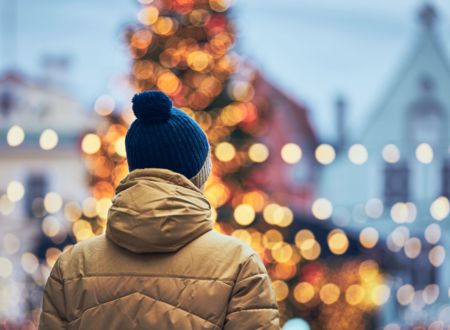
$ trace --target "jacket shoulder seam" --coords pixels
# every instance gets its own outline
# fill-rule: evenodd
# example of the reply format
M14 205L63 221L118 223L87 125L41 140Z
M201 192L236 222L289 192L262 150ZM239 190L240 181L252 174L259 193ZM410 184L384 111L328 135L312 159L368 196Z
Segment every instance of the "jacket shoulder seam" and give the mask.
M118 273L116 274L90 274L64 279L63 282L70 282L75 280L79 280L84 278L107 277L122 277L120 276L138 277L173 278L198 280L213 281L218 281L223 283L231 287L234 280L230 278L221 278L199 277L189 276L177 275L149 274L127 273Z
M256 273L248 276L244 278L238 280L240 281L237 282L241 282L252 278L255 277L263 275L264 277L269 276L266 273L262 272L260 273Z
M271 310L278 311L278 309L274 307L271 306L270 308L269 306L267 307L249 308L237 310L227 313L227 315L229 315L240 312L247 312L258 311L262 311Z
M263 271L261 272L255 273L243 278L236 281L234 282L240 282L256 276L261 275L267 276L269 275L265 272ZM254 257L258 257L257 253L253 252L255 253L250 254L245 260L242 264L242 265L246 264Z

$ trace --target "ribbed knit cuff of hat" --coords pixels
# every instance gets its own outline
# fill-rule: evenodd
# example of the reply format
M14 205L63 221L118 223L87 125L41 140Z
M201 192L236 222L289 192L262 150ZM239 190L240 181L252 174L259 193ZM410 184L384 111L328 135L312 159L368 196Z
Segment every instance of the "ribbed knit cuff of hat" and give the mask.
M194 177L190 178L190 181L194 183L199 189L203 190L205 184L211 172L212 166L210 154L210 150L203 165L199 171Z

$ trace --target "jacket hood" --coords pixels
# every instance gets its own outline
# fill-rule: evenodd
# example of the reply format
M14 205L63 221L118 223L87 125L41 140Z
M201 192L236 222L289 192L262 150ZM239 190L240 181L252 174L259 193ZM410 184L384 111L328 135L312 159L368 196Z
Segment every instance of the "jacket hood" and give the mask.
M190 181L182 175L165 169L139 169L131 171L120 183L116 190L116 194L112 200L112 205L109 211L106 232L107 238L124 248L136 253L165 252L174 252L202 234L212 229L213 224L211 218L211 206L201 191Z

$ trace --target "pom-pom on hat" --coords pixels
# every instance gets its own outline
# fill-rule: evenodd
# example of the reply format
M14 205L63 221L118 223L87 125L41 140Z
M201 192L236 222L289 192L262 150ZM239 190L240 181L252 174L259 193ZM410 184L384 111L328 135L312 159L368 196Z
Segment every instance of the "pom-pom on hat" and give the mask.
M172 103L168 96L163 93L159 91L147 91L135 95L132 100L133 106L133 111L136 117L141 120L145 122L163 122L167 121L170 117L172 107Z
M168 96L159 91L145 91L135 95L132 100L134 113L137 118L131 125L127 132L125 141L129 170L148 168L159 168L168 169L183 175L192 181L197 187L202 188L211 171L210 148L206 135L198 124L189 116L182 111L174 108Z

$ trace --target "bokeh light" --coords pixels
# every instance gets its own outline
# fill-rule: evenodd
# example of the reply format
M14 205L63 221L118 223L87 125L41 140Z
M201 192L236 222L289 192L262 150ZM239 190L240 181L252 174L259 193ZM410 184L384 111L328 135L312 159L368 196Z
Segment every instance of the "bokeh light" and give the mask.
M58 135L55 130L51 129L46 129L41 133L39 141L40 145L43 150L49 150L54 149L57 145L59 140Z
M82 212L81 207L77 202L71 201L67 203L66 203L64 207L64 215L67 220L71 222L73 222L77 220L82 216Z
M324 303L328 305L337 302L340 296L340 289L336 284L332 283L327 283L321 288L320 293L320 298L323 302Z
M14 254L18 252L21 246L21 242L19 238L15 235L11 233L8 233L4 235L3 240L3 247L6 253L10 254Z
M115 151L118 155L122 157L126 157L126 152L125 137L123 136L119 138L118 138L115 143L114 148L115 146Z
M405 203L401 202L396 202L391 208L391 217L394 222L401 224L401 223L412 222L415 220L417 214L417 210L416 205L410 202Z
M32 274L33 273L38 269L39 265L39 261L38 259L33 253L29 252L26 252L22 255L21 259L21 263L22 267L26 273Z
M138 19L142 24L147 25L151 25L155 23L159 16L159 11L157 7L153 6L146 6L148 7L143 7L139 12L137 16Z
M438 299L439 295L439 286L436 284L428 284L424 289L422 294L423 296L423 301L427 304L432 304Z
M77 240L78 241L82 241L92 237L93 235L92 228L91 224L88 221L81 219L79 220L78 220L73 223L72 230Z
M301 160L303 153L302 154L302 149L297 144L293 143L288 143L283 146L281 150L281 156L284 161L289 164L293 164L297 163Z
M5 278L6 278L10 277L13 271L13 265L9 258L4 257L0 257L0 277Z
M324 198L319 198L314 201L314 202L312 206L312 213L317 219L321 220L325 220L331 217L333 211L333 207L331 203L328 199Z
M87 154L93 154L99 151L101 146L101 142L100 138L97 134L89 133L84 136L81 143L81 147L83 151Z
M9 146L14 147L18 146L23 143L23 142L25 138L25 133L22 127L18 126L19 125L14 125L8 130L6 139Z
M320 164L326 165L330 164L335 160L336 154L336 153L334 149L331 145L327 144L321 144L316 148L315 152L315 156L317 160Z
M443 220L449 215L450 209L450 203L447 197L441 196L432 202L430 209L431 216L435 219L439 221Z
M355 164L360 165L364 164L368 159L368 152L366 148L366 147L361 144L354 144L349 148L348 152L348 156L351 162Z
M442 265L444 261L446 256L446 252L444 247L439 245L434 247L429 251L428 257L429 261L434 267L438 267Z
M249 225L250 224L254 221L255 217L255 212L252 206L247 204L241 204L236 207L234 211L234 217L237 223L243 226Z
M308 240L315 240L315 237L311 230L305 229L304 229L299 231L298 231L295 236L295 242L296 246L300 248L303 243L304 242Z
M394 144L387 144L389 145L385 145L382 150L382 156L385 161L389 163L397 163L400 159L400 151L396 145Z
M402 305L407 305L411 303L413 301L414 297L415 291L413 286L409 284L405 284L398 289L396 295L398 302Z
M371 294L371 299L375 304L379 306L385 304L389 298L390 296L390 287L385 284L380 284L374 288Z
M368 217L375 219L381 217L384 211L384 206L382 200L381 200L377 198L371 198L373 199L369 199L365 205L365 211Z
M15 208L15 203L11 201L7 195L1 195L0 198L0 213L4 215L8 215L14 212Z
M357 284L352 284L354 285L349 286L346 291L345 294L345 298L348 304L351 305L356 305L360 304L363 300L365 296L365 291L363 287L361 285Z
M424 164L429 164L432 162L434 155L432 147L428 144L426 143L422 143L417 146L416 151L416 157L418 161Z
M329 234L327 239L328 241L328 245L331 252L337 255L341 255L345 253L349 247L349 243L348 239L346 235L342 230L338 229L333 229Z
M61 208L63 204L63 200L61 196L58 193L54 192L50 192L45 195L44 202L44 206L47 212L51 213L55 213L59 211Z
M111 114L114 109L115 105L115 101L113 97L109 95L102 95L96 100L94 108L97 114L104 116Z
M283 325L282 330L309 330L311 329L307 322L304 320L300 318L294 318L287 320L285 324Z
M434 224L431 224L426 227L424 235L427 242L431 244L435 244L439 242L442 233L440 225L436 223L432 223Z
M375 228L371 227L366 227L360 232L359 239L362 246L369 249L375 247L378 241L379 237L378 231Z
M215 149L215 154L217 158L221 161L225 162L229 162L230 161L235 157L236 153L235 147L230 143L226 142L221 142L223 143L218 144Z
M316 260L320 255L321 251L321 247L319 243L316 240L312 239L308 239L301 243L300 248L301 255L304 259L309 260Z
M82 212L84 216L91 218L96 216L97 214L97 202L95 198L87 198L83 201L82 206Z
M295 286L293 294L296 301L302 304L308 303L313 298L315 294L315 290L313 286L309 283L307 282L300 282Z
M416 237L412 237L412 238L407 239L404 246L405 255L409 258L413 259L418 257L420 253L422 248L422 244L420 239Z
M227 10L230 6L231 4L231 0L209 0L209 4L211 8L212 9L217 12L223 12Z
M255 143L250 147L248 152L249 154L249 158L253 161L259 163L266 161L269 156L269 150L267 146L261 143Z
M17 181L11 181L8 185L6 190L7 196L12 202L17 202L21 200L23 198L25 191L24 187L22 183Z
M275 292L276 300L278 301L282 301L287 298L289 292L289 288L285 281L280 280L276 280L272 282L272 285Z
M61 228L61 226L57 218L56 218L52 216L47 216L42 222L42 229L45 235L49 237L54 237L60 232Z

